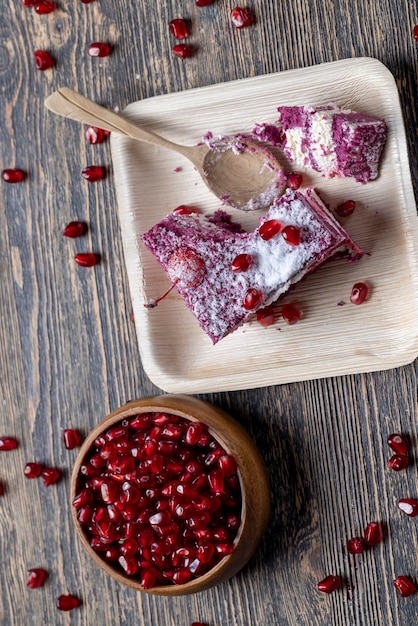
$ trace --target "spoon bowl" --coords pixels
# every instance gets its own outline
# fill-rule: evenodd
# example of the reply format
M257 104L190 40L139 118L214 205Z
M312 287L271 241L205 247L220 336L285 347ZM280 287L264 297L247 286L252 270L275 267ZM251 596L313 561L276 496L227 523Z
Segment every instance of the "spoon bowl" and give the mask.
M45 101L45 106L54 113L80 122L127 136L133 139L175 151L185 157L193 164L208 188L225 204L244 211L266 208L271 204L275 197L281 195L285 189L286 179L281 165L272 153L258 142L244 135L239 135L201 143L195 146L185 146L170 141L97 104L71 89L63 87L51 94Z

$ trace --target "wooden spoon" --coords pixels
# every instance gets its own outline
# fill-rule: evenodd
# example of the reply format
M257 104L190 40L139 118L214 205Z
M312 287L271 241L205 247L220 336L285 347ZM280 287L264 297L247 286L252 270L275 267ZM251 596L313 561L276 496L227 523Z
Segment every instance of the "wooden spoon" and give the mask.
M133 123L121 115L114 113L95 103L69 88L61 88L46 99L45 104L48 109L62 116L90 125L127 136L133 139L172 150L182 155L191 161L207 186L222 202L238 209L249 211L268 207L276 197L283 193L285 186L285 177L282 167L270 151L256 141L242 135L210 141L194 146L185 146L174 143Z

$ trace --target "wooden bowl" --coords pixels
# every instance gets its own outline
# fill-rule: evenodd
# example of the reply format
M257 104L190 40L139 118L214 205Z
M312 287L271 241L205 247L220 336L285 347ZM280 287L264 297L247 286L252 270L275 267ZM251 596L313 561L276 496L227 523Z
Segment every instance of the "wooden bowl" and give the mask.
M201 421L209 427L209 432L220 444L226 452L234 457L237 463L242 497L241 524L234 542L234 550L203 575L180 585L160 585L150 589L144 589L136 579L125 574L104 559L90 545L88 536L77 518L77 510L72 506L73 521L78 535L85 549L94 561L108 574L121 583L140 591L152 594L172 596L189 594L205 590L235 575L249 560L257 548L268 522L270 510L270 491L268 477L264 462L253 441L241 425L221 409L201 400L188 396L167 394L133 401L116 410L97 425L84 441L74 465L71 480L71 502L78 492L81 479L80 468L85 461L96 438L109 428L124 419L141 413L164 412L179 416L190 421Z

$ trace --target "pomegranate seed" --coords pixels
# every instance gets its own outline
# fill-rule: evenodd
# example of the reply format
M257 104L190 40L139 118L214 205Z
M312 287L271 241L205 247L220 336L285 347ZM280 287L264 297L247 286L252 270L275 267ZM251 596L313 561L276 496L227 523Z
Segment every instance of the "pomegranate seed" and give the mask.
M267 327L274 324L277 318L277 314L271 305L259 310L256 315L258 323L259 323L263 326Z
M35 63L38 70L44 71L53 67L54 65L54 60L51 55L47 51L43 50L35 50L34 55Z
M247 271L254 263L254 257L249 254L238 254L233 260L231 266L232 271L237 272Z
M105 168L101 166L88 166L83 169L81 173L83 178L90 182L96 182L104 179L105 175Z
M246 310L251 310L255 309L259 307L264 297L263 293L259 290L254 288L249 288L246 293L242 305Z
M32 568L28 570L27 587L34 589L42 587L46 579L47 573L44 569L38 568Z
M195 445L198 441L203 431L204 427L201 422L196 421L191 423L188 427L185 436L185 440L188 445Z
M319 591L329 594L341 588L341 581L340 577L332 576L334 575L330 575L326 577L326 578L319 582L317 586Z
M282 235L286 242L291 245L296 246L300 244L301 238L300 230L297 226L289 225L284 227L282 231Z
M396 433L391 433L387 439L387 443L392 450L396 453L406 455L409 449L409 444L406 438L400 434Z
M169 22L169 29L172 35L176 38L180 40L188 38L188 31L186 23L184 19L180 18L176 18Z
M168 260L167 265L168 273L170 280L174 283L178 283L185 287L195 287L202 282L206 272L206 266L204 260L193 250L189 248L184 248L172 254Z
M417 590L417 588L413 581L409 577L401 575L396 578L393 582L396 590L401 597L408 597L414 594Z
M180 205L171 212L175 215L189 215L195 213L200 213L200 211L198 208L185 205Z
M301 186L303 181L303 177L301 173L291 172L287 177L287 185L293 190L298 190Z
M95 253L77 253L74 258L75 262L80 266L85 267L92 267L98 264L99 262L99 258L97 254Z
M111 52L111 48L109 44L101 42L94 42L88 46L88 54L93 57L108 57Z
M16 439L13 437L7 436L4 436L0 437L0 451L9 451L13 450L17 447L18 443Z
M59 479L61 475L61 473L59 469L52 467L47 467L42 470L42 474L41 475L45 486L48 487L56 483Z
M358 305L364 303L368 296L369 288L367 284L363 282L358 282L353 285L351 293L350 298L351 303Z
M2 178L4 182L11 183L18 183L22 182L25 178L25 172L20 169L14 168L16 169L6 169L2 171Z
M154 567L150 566L143 570L140 580L140 584L144 589L148 589L152 588L156 585L157 581L158 572Z
M383 540L383 531L380 523L374 522L370 522L367 526L364 533L364 538L368 546L375 546Z
M405 498L398 501L398 508L407 515L411 517L414 517L418 515L418 500L409 498Z
M208 6L212 4L214 0L195 0L195 2L196 6L201 7Z
M188 58L192 56L193 50L191 46L187 44L177 44L173 46L172 50L175 56L184 59Z
M414 26L413 31L413 38L416 40L414 41L418 41L418 24Z
M94 145L102 143L106 138L106 134L104 130L100 128L93 126L89 126L86 130L85 135L88 143Z
M71 238L76 238L81 236L85 234L87 230L87 226L84 222L78 221L69 222L62 232L63 236Z
M91 3L92 2L96 0L80 0L82 3L87 4Z
M249 11L245 8L237 6L232 9L230 14L232 22L238 30L239 29L249 27L252 23L252 17Z
M73 500L72 505L77 509L83 508L93 503L94 499L93 493L90 489L84 488L77 494Z
M389 468L395 471L399 471L403 470L407 468L409 464L409 460L407 455L399 454L395 454L388 460L387 464Z
M29 479L34 479L40 477L42 473L43 468L41 464L33 462L28 462L25 466L24 471L24 475Z
M56 9L56 6L52 0L37 0L33 5L35 12L42 15L43 14L48 14L52 12Z
M347 549L349 553L354 555L362 553L365 549L366 547L366 543L364 538L360 537L355 537L347 541Z
M207 626L203 623L201 622L195 622L191 623L191 626ZM196 0L196 5L199 2L205 1L205 0ZM213 0L206 0L206 2L208 2L209 5ZM206 6L202 4L197 6Z
M297 323L301 318L301 313L297 306L291 303L282 305L281 313L286 322L290 325Z
M0 497L4 495L5 490L4 486L2 482L0 482Z
M80 599L70 594L63 594L58 597L57 602L57 608L62 611L69 611L79 607L81 603Z
M283 224L277 220L274 219L263 222L259 228L259 234L263 240L267 241L275 236L281 232L283 228Z
M66 449L71 450L81 445L82 440L82 436L77 430L73 429L64 429L64 444Z
M341 217L348 217L354 212L356 205L355 201L351 200L348 200L336 206L335 211L336 214Z

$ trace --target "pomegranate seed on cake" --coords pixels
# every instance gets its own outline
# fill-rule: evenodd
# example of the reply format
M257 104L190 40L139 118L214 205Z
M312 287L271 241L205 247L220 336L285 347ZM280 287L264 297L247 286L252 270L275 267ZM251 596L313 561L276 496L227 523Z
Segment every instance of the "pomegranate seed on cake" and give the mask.
M363 252L353 241L331 214L313 189L306 189L305 193L289 189L282 197L277 198L256 229L248 234L233 223L225 212L218 210L212 218L196 214L180 215L170 214L143 235L143 242L161 265L171 282L214 344L249 320L261 308L266 307L288 291L291 286L338 252L347 251L352 259L360 258ZM243 265L243 272L236 269L237 259L250 258L253 262ZM276 225L266 238L265 224ZM297 232L298 236L289 239L289 232Z
M365 183L377 178L380 158L387 138L387 125L383 119L345 109L335 104L331 104L321 107L299 106L278 106L279 118L275 124L257 124L253 130L253 136L260 140L269 142L280 147L290 161L301 167L310 167L326 178L339 177L353 177L357 182Z

